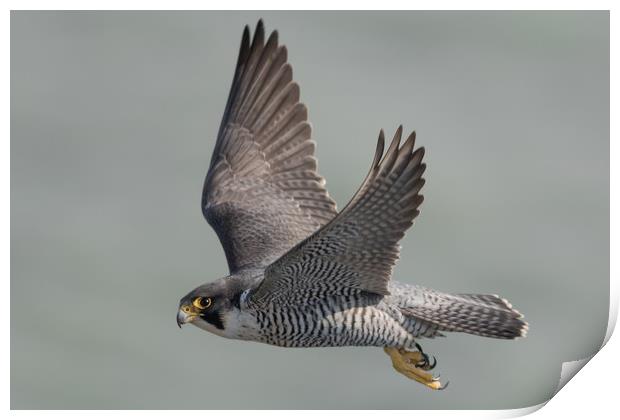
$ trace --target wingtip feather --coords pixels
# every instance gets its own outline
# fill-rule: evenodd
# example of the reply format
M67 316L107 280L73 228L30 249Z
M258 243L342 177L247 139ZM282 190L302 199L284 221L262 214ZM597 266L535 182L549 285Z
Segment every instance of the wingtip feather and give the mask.
M258 48L263 46L265 33L264 32L264 27L262 19L260 19L257 24L254 35L252 45L252 50L254 50Z
M377 143L376 150L372 165L371 164L371 169L373 169L377 167L383 155L383 153L385 145L385 137L384 130L380 128L380 131Z

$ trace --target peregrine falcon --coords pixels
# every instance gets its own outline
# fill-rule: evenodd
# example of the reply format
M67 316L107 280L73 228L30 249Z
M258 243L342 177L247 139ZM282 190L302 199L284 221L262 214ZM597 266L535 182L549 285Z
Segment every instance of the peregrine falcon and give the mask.
M259 21L252 40L248 26L244 30L232 84L204 185L201 204L203 215L216 232L225 252L230 275L197 287L180 300L177 316L178 326L189 323L219 336L287 347L382 346L398 372L433 389L445 388L431 372L436 364L422 351L417 339L440 336L445 332L461 332L492 338L512 339L526 335L527 324L505 299L489 294L450 294L391 280L393 268L399 256L399 242L418 214L423 198L420 191L424 184L424 147L415 148L415 131L402 141L402 126L398 128L386 151L383 130L379 135L375 154L369 172L358 191L344 209L338 213L318 171L306 106L300 102L300 86L294 81L285 46L279 45L277 31L272 32L266 41L263 23Z

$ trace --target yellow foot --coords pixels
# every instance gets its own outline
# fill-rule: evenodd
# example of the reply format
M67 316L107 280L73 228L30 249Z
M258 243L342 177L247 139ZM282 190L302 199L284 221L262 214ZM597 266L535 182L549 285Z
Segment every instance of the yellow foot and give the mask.
M436 390L444 389L447 385L442 386L439 381L439 377L435 377L427 371L434 367L436 363L430 364L427 357L420 351L409 352L405 350L392 347L385 347L384 350L391 358L394 369L409 378L421 383L430 388Z

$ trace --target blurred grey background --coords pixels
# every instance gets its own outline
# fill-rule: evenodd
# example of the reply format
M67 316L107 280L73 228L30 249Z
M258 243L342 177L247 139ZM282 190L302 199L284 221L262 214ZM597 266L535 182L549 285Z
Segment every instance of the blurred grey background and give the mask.
M435 408L518 408L542 402L554 393L562 363L595 353L602 341L608 320L609 252L609 16L608 12L294 12L12 12L11 23L11 408L368 408L376 409ZM195 286L228 273L217 237L202 217L199 204L203 180L230 85L243 25L254 24L262 16L268 30L279 29L313 122L321 173L327 178L329 190L341 209L362 181L371 162L380 127L392 134L399 123L418 132L418 143L427 149L426 201L413 229L406 236L395 278L450 292L497 293L510 299L531 324L529 337L512 343L457 334L422 342L426 351L438 357L441 376L452 383L444 392L432 392L393 371L388 357L379 348L285 349L223 339L191 327L179 330L174 321L179 298Z

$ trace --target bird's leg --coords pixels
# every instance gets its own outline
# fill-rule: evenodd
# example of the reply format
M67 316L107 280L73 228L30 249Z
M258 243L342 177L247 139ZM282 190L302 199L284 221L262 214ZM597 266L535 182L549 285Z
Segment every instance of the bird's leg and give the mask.
M385 347L384 350L391 358L393 366L397 371L411 379L421 383L434 390L440 390L446 388L447 382L443 387L439 381L439 377L435 377L427 371L436 366L436 360L431 364L429 361L428 356L423 353L417 344L418 351L410 352L402 348L389 347Z

